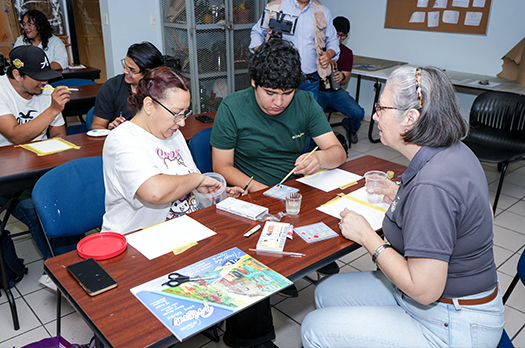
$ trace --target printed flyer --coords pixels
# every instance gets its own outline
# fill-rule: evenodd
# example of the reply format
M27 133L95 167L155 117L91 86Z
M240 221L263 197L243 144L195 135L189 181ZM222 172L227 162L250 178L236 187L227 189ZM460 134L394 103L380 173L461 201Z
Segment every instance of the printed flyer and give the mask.
M161 277L129 290L181 341L190 337L225 319L246 307L259 301L292 284L288 279L266 266L237 248L233 248L194 264ZM167 283L176 279L180 275L190 277L189 281L182 282L177 286L172 286L175 282Z

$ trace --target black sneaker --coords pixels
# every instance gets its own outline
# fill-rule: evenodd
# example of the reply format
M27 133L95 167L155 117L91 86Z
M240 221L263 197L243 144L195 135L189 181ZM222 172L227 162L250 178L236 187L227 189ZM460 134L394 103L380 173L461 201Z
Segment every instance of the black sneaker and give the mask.
M350 136L350 142L354 144L356 144L358 141L358 137L356 133L354 132L352 132Z
M284 297L291 298L297 298L298 296L298 291L295 285L293 283L292 285L278 292L278 294Z
M339 267L335 261L317 270L317 272L321 274L322 275L331 275L339 273Z

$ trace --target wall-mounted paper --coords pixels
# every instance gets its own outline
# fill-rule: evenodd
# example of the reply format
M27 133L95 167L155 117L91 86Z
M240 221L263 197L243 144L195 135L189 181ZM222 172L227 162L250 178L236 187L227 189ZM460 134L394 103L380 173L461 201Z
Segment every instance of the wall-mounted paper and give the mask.
M425 19L425 12L424 12L417 11L412 14L410 19L409 22L412 23L424 23Z
M434 8L447 8L448 2L448 0L435 0L433 7Z
M485 6L485 4L486 0L473 0L473 5L471 6L475 7L484 8Z
M447 10L443 12L443 21L444 23L453 24L458 24L459 18L459 13L460 12L456 11Z
M479 26L482 18L483 13L479 12L467 12L466 15L464 25L469 26Z
M470 0L453 0L452 5L454 7L459 7L468 8Z
M428 27L438 27L439 23L439 11L428 12Z
M426 7L424 8L428 7L428 2L430 1L426 0L418 0L417 3L417 7Z

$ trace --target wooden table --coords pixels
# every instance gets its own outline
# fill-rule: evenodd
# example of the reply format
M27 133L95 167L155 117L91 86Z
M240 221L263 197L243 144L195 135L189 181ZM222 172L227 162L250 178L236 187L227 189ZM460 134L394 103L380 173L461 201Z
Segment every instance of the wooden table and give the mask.
M209 112L195 115L191 115L188 119L185 120L185 126L180 129L183 134L185 138L188 142L195 134L204 129L213 127L214 122L205 123L196 119L195 116L202 115L206 115L215 119L216 111L212 111L214 112Z
M248 250L255 247L258 238L258 234L248 238L241 236L250 228L254 226L254 221L218 210L213 206L190 214L190 216L215 231L216 235L201 241L198 245L177 256L171 253L162 256L150 261L131 246L119 256L99 262L118 282L117 288L91 298L68 273L65 266L82 260L75 251L52 258L45 262L45 270L72 305L106 347L167 347L177 342L176 338L130 292L131 288L234 247L239 248L293 281L296 280L360 247L341 236L309 244L298 237L287 241L285 250L303 253L307 255L299 259L280 255L259 254ZM337 189L327 193L293 180L286 184L299 188L303 198L300 214L296 218L285 217L280 221L293 223L296 227L323 221L335 231L339 231L338 225L339 219L317 211L317 207L335 197L341 190ZM342 168L361 175L372 169L395 172L396 176L401 174L405 167L371 156L366 156L343 164ZM272 215L285 210L285 202L274 198L264 196L262 190L243 197L244 200L268 207ZM356 185L342 191L347 193L364 186L364 179Z
M74 87L80 90L78 91L71 91L71 97L70 101L66 104L62 114L64 117L71 116L85 115L95 104L96 97L99 90L102 86L102 84L92 84L90 85L85 85Z
M0 147L0 195L11 193L26 189L32 187L43 174L55 167L77 158L96 156L101 156L105 137L98 138L90 137L85 134L74 134L62 138L80 146L80 150L69 150L44 156L38 156L34 153L25 149L13 145Z
M77 69L70 69L68 68L60 70L57 70L57 72L61 73L63 79L77 78L81 78L91 80L100 79L101 70L97 68L86 66L85 68ZM51 80L50 82L56 81L61 79Z

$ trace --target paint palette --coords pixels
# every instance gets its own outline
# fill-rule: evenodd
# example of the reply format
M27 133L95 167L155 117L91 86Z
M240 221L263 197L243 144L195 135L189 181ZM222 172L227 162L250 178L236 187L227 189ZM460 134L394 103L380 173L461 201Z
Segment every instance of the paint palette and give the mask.
M294 231L304 240L309 243L323 240L328 239L339 236L339 234L337 233L322 222L318 223L294 228Z
M300 190L297 188L291 187L283 185L277 185L272 187L268 190L263 193L264 195L284 200L286 199L286 194L292 192L297 192Z

